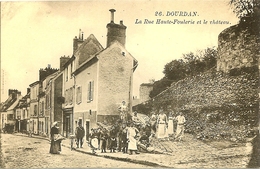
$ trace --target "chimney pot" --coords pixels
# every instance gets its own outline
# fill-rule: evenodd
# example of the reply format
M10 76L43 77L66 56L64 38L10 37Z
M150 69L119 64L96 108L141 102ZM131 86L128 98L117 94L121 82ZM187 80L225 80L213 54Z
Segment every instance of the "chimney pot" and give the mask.
M81 29L79 29L79 39L81 39Z
M114 12L117 10L113 9L108 10L111 12L111 21L113 24L114 20Z
M120 24L123 25L123 20L122 21L121 19Z

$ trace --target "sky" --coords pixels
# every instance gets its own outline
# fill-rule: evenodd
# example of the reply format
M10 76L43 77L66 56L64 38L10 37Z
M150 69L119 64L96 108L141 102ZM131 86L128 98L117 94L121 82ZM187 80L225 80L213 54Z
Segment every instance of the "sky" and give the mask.
M119 23L121 19L127 27L126 34L126 43L125 47L138 62L138 66L134 74L134 96L139 97L139 87L141 83L148 83L150 79L160 80L164 75L163 73L164 65L173 60L182 58L182 55L190 52L194 52L218 45L218 34L225 29L238 23L238 20L228 4L228 0L173 0L169 1L163 0L128 0L124 1L118 0L88 0L84 1L30 1L24 2L6 1L1 3L1 101L6 100L8 93L8 89L18 89L24 96L29 85L39 79L39 68L45 68L49 64L54 68L59 68L59 58L62 56L71 56L73 47L73 38L79 34L79 28L84 32L84 39L93 34L105 49L106 45L106 36L107 32L106 25L110 22L111 16L109 9L116 9L114 17L115 23ZM187 21L194 22L194 24L182 24L176 22L175 24L156 24L157 19L176 21ZM213 20L228 21L228 24L209 24ZM190 12L196 16L185 16L175 15L177 10L183 14ZM144 24L145 19L149 20L151 24ZM136 24L141 20L143 24ZM167 17L167 13L172 14Z

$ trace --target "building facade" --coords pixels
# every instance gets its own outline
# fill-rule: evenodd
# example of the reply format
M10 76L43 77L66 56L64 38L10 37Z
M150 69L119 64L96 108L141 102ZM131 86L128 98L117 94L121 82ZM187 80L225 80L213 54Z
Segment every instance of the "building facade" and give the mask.
M62 69L63 75L63 90L62 92L66 102L62 105L63 115L63 132L65 137L74 132L75 128L79 122L83 125L86 131L86 138L87 140L91 128L97 127L99 123L112 124L119 120L119 113L118 108L123 101L126 102L131 114L132 101L133 79L133 73L137 66L137 60L125 49L126 30L126 26L123 25L123 20L118 24L114 23L114 14L115 10L110 10L111 14L111 22L107 24L107 44L106 49L102 46L92 33L85 40L80 29L79 38L75 37L73 40L73 56L64 64Z
M151 99L149 95L150 95L150 93L153 89L153 83L142 83L140 86L139 90L140 98L140 103L142 103L150 99Z

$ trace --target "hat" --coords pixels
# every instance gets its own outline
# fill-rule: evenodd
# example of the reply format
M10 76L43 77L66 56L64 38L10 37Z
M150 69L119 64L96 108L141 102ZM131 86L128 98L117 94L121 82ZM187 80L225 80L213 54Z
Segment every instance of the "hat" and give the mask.
M54 121L56 122L53 122L52 126L54 127L55 126L58 124L58 121ZM57 125L57 127L58 127L58 126Z

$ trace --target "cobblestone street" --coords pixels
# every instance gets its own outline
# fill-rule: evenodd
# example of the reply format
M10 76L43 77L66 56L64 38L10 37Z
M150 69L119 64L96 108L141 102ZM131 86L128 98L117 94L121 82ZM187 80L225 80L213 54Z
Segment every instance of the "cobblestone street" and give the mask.
M99 168L103 167L110 168L143 168L148 166L112 160L80 153L75 151L72 151L68 148L62 146L62 153L59 155L50 154L49 149L50 145L48 141L43 139L31 138L24 136L17 136L10 134L1 134L2 142L2 146L1 148L3 153L5 165L2 167L9 168L84 168L88 167L95 168Z
M183 142L177 142L167 141L161 142L162 145L173 151L171 153L163 154L142 153L138 155L133 155L123 154L119 152L117 153L101 153L97 150L97 156L91 155L89 147L85 144L84 148L71 151L70 148L70 140L68 139L64 140L62 144L62 153L58 155L49 154L49 140L37 138L36 137L30 138L26 135L20 134L1 134L2 140L1 138L2 147L1 147L4 159L4 163L3 167L8 168L73 168L92 167L127 168L162 167L185 168L246 168L250 160L252 149L251 143L243 144L230 143L222 141L223 142L211 142L210 144L206 144L198 140L192 138L191 135L185 135Z

